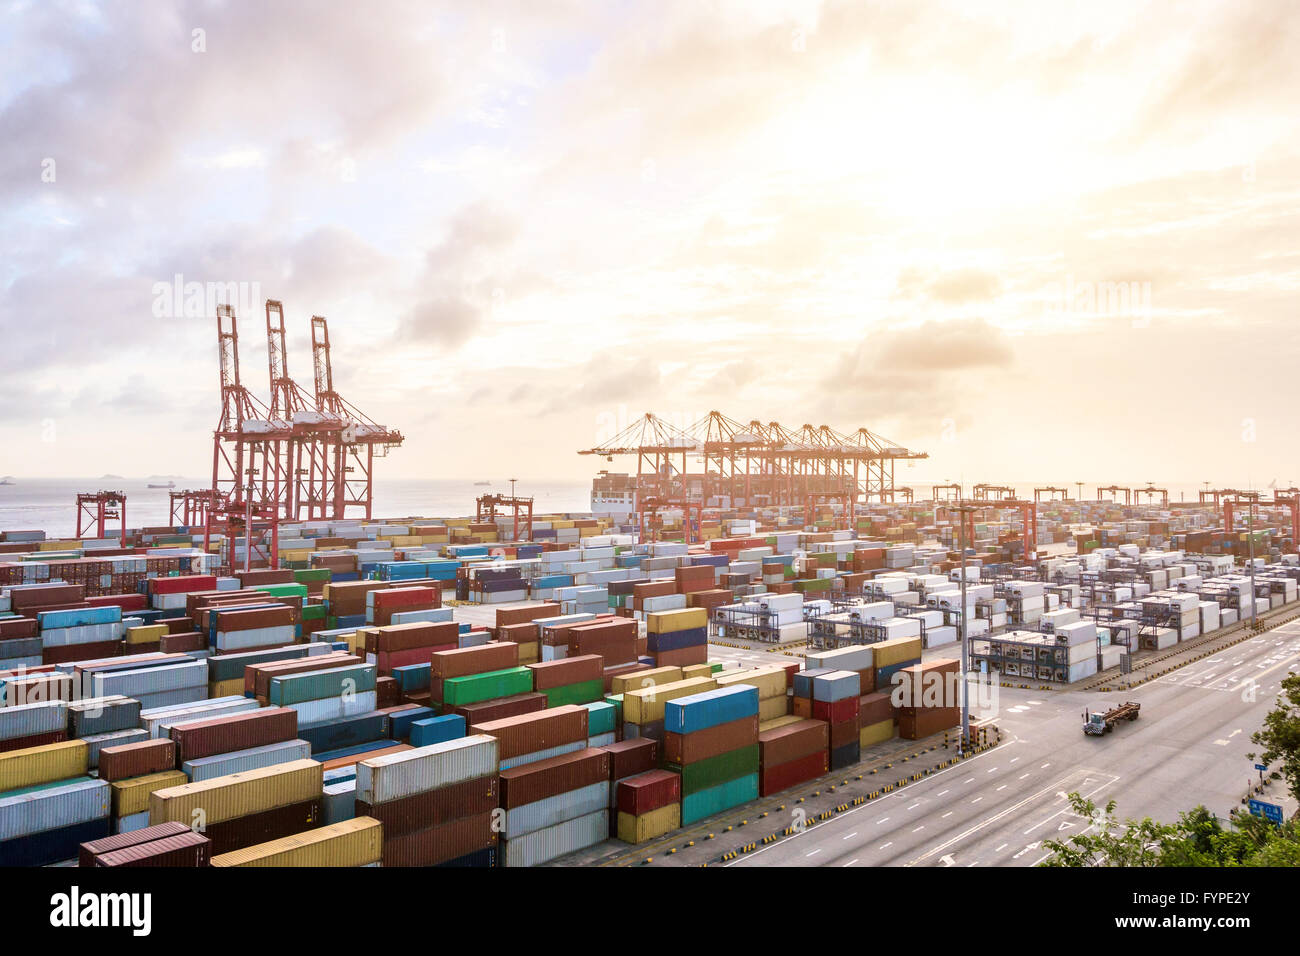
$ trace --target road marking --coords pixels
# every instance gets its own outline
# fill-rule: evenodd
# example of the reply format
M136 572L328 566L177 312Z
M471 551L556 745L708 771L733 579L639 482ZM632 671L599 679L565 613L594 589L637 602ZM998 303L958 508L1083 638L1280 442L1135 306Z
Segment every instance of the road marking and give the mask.
M1008 844L1004 843L1003 844L996 848L994 852L999 852L1003 850Z
M818 848L806 854L806 857L811 857L815 855L820 852L822 848Z
M967 784L974 781L975 777L971 777L964 781L963 780L963 784Z
M1214 742L1215 745L1221 746L1225 746L1229 745L1230 741L1226 739L1216 739Z
M1040 768L1041 769L1045 769L1051 766L1050 762L1042 764Z
M910 810L915 808L921 805L919 801L907 807L906 810L910 811Z
M1008 762L1012 763L1016 762L1019 758L1018 757L1014 757Z
M1036 841L1026 845L1024 849L1013 855L1013 859L1018 859L1026 853L1040 846L1040 841Z
M971 801L972 804L980 802L983 798L984 797L980 796L975 798Z
M877 821L876 820L877 825L882 824L891 818L887 817L884 817Z
M1005 785L1005 784L998 787L995 792L997 792L1007 788L1008 785Z
M858 857L846 863L844 867L850 867L854 865L854 864L858 862Z
M847 840L857 835L857 831L855 831L843 837L842 840Z
M998 769L995 765L995 767L991 768L985 772L990 774L996 771Z
M879 847L880 850L884 850L893 845L893 841L885 843Z
M948 812L942 815L941 819L945 819L953 814L953 811L948 811Z
M912 833L919 832L919 831L924 829L925 825L924 824L917 827L911 831Z
M1027 773L1023 775L1021 775L1018 779L1020 780L1024 780L1031 774Z

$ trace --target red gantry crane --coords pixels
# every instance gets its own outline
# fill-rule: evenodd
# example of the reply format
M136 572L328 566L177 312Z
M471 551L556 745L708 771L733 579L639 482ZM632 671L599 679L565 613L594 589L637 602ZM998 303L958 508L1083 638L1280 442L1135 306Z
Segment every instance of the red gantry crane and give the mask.
M169 504L170 522L171 526L192 528L205 525L211 497L211 490L169 491Z
M1131 506L1132 502L1132 492L1130 488L1114 485L1108 486L1099 486L1097 489L1097 498L1098 502L1103 502L1108 501L1114 504L1119 504L1118 497L1121 491L1124 496L1124 503L1126 507ZM1111 495L1110 500L1104 497L1105 493Z
M76 533L77 538L89 537L92 530L96 539L106 538L108 522L117 521L119 525L118 532L121 547L126 547L126 496L122 491L101 491L91 493L79 493L76 498L78 512L77 516Z
M1154 504L1156 497L1160 499L1162 509L1167 508L1169 503L1168 488L1159 488L1149 484L1146 487L1134 490L1134 499L1137 505L1143 505L1146 498L1145 504Z
M1050 486L1042 486L1034 488L1034 502L1038 503L1045 499L1050 502L1056 500L1064 501L1069 501L1068 489L1064 487ZM1059 500L1055 497L1059 494Z

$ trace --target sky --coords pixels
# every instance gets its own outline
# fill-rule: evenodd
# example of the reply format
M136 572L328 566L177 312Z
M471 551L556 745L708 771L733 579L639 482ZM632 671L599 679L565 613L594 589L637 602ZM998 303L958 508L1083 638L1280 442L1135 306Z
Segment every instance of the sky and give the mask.
M290 374L311 392L310 316L328 318L336 388L362 411L407 437L380 467L380 477L569 479L636 464L577 456L648 411L684 424L717 409L735 420L869 430L930 455L898 480L1297 484L1300 479L1295 423L1300 340L1300 8L1290 2L704 2L148 2L0 2L0 475L204 474L220 406L214 302L231 298L238 314L243 383L268 397L264 300L284 302Z

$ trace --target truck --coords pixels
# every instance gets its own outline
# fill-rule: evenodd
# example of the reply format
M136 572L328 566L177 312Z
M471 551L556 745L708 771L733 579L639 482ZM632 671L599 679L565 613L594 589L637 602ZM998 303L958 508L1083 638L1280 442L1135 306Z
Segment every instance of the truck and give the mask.
M1111 708L1104 712L1091 712L1085 711L1085 721L1083 727L1085 735L1101 736L1112 731L1116 723L1121 720L1133 721L1139 718L1140 703L1129 701Z

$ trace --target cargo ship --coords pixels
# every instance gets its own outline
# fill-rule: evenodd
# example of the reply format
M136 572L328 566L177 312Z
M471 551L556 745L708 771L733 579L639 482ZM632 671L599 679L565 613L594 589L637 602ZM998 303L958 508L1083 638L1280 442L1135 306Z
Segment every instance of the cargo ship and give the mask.
M623 473L611 473L602 469L593 480L590 500L592 516L619 514L630 514L635 511L636 499L636 477Z

